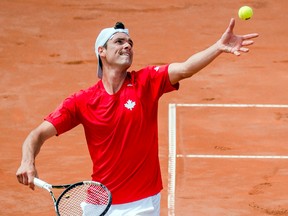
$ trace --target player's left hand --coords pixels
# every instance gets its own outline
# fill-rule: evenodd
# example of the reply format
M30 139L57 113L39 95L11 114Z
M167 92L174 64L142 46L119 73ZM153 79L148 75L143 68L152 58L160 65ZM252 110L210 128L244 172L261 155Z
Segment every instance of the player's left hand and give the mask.
M250 45L254 43L254 41L250 39L258 37L259 35L258 33L254 33L243 35L235 35L233 32L233 31L235 24L235 20L233 17L230 21L228 28L226 30L220 39L217 43L218 43L219 48L222 52L231 53L237 56L241 55L240 54L240 52L248 52L249 50L246 46Z

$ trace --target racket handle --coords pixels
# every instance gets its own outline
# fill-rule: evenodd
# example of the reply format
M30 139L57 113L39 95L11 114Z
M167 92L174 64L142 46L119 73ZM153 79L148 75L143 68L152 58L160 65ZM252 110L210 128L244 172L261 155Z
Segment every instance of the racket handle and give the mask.
M52 185L51 185L46 182L35 177L34 178L34 184L38 187L47 189L51 189L52 187Z

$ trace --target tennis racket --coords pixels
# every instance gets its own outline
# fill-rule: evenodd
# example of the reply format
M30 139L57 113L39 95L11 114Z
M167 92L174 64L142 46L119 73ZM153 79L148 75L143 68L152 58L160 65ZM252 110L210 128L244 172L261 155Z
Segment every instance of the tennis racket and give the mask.
M104 216L110 208L112 200L112 196L110 191L103 184L93 181L86 181L78 182L73 184L59 185L51 185L44 181L34 177L34 184L38 187L46 189L50 194L52 198L54 204L55 210L57 216ZM57 201L52 190L50 189L65 189L60 195Z

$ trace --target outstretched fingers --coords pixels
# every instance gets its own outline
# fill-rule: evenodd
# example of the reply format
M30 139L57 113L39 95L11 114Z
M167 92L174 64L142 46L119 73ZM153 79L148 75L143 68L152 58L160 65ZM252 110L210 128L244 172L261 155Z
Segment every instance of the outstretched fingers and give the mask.
M257 33L253 33L242 35L235 35L233 32L233 31L235 24L235 19L233 18L231 18L229 25L219 41L220 46L219 46L221 50L227 53L231 53L237 56L238 56L242 53L240 52L247 52L250 50L244 46L248 46L254 43L255 42L251 39L258 37L260 35Z
M226 30L225 32L228 33L233 33L233 31L235 24L235 19L233 18L231 18L229 25Z
M252 34L247 34L242 36L243 40L246 40L258 37L260 35L257 33L250 33Z
M239 50L242 52L248 52L249 50L249 49L245 47L241 47Z
M243 46L247 46L252 44L255 42L252 40L247 40L243 41L241 45Z

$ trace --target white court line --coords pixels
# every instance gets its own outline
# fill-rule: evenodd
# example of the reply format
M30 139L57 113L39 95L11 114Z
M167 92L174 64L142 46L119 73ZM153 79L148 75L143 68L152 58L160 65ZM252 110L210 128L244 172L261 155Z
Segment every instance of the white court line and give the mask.
M217 159L218 158L223 159L221 158L230 159L288 159L288 156L282 156L262 155L205 155L191 154L185 155L181 154L177 154L177 157L180 158L213 158Z
M226 108L224 107L233 108L288 108L288 105L278 104L176 104L176 106L183 107L219 107Z
M205 107L236 108L288 108L288 104L169 104L169 148L168 171L169 175L168 176L168 216L175 216L175 199L176 165L176 157L205 158L219 158L252 159L288 159L288 156L268 156L246 155L248 156L242 155L184 155L177 155L176 152L176 107Z
M175 190L176 184L175 186L176 178L176 125L176 105L174 104L169 104L169 149L168 170L168 215L170 216L174 216L175 214L174 210L175 208Z

